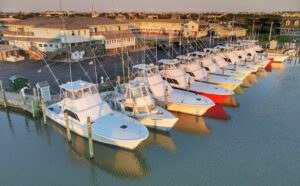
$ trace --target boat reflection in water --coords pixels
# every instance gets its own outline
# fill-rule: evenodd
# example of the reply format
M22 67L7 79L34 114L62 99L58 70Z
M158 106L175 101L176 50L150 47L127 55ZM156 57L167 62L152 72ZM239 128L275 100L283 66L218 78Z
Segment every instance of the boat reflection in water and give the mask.
M149 137L144 141L140 144L138 148L145 148L149 145L156 145L160 147L173 152L176 151L176 145L173 140L170 133L168 132L151 129L149 129Z
M235 96L230 96L221 104L224 106L235 107L239 107L239 103L238 102L235 98Z
M179 131L196 135L207 136L211 131L206 124L206 123L203 117L200 117L189 115L178 113L173 113L173 115L179 119L173 128L178 131Z
M257 78L256 74L249 74L246 78L250 83L254 83L257 82ZM257 72L258 72L258 71L257 70Z
M150 169L146 160L139 152L139 150L130 151L99 143L93 143L94 151L94 157L91 161L102 170L103 170L114 176L128 178L136 178L145 176L149 173ZM72 143L64 143L66 144L70 159L79 164L85 163L89 158L89 148L88 141L84 138L80 136L72 134ZM55 124L51 124L53 129L57 132L59 132L62 136L66 137L65 129Z
M230 118L230 117L226 112L222 105L218 104L216 104L216 105L212 107L208 110L206 112L204 115L205 117L221 120L229 120Z
M268 76L268 72L266 71L259 71L259 73L258 71L256 75L258 76L256 77L265 78Z
M276 70L279 71L287 69L286 68L284 64L282 63L272 63L272 70Z

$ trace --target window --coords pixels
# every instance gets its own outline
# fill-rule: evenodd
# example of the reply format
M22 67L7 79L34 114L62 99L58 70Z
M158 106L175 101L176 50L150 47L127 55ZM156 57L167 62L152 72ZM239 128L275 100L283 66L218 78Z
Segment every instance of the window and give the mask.
M68 114L68 116L78 121L80 121L79 117L77 116L78 115L69 110L64 110L64 112Z
M179 85L178 81L175 79L173 79L167 78L167 82L170 83Z
M55 48L58 48L58 45L55 45Z
M133 110L132 107L125 107L125 111L130 112L134 111Z
M285 23L286 26L289 26L290 24L290 20L287 20Z
M79 90L75 92L74 91L74 95L75 99L79 99L82 98L83 94L82 90Z
M190 72L186 72L192 77L195 77L194 73Z
M83 93L84 95L88 95L89 93L89 88L85 88L84 90L83 88Z
M44 44L44 47L48 47L48 45L46 44Z
M299 20L297 20L294 22L294 26L298 26L299 24Z
M140 88L142 89L142 92L144 96L147 96L148 94L147 89L144 87Z
M73 30L71 34L73 36L75 36L75 32Z
M42 47L44 45L40 44L39 43L39 47Z
M91 86L93 87L90 87L92 95L93 94L94 94L98 92L97 87L96 86Z
M53 44L48 45L51 47L53 47Z
M133 89L132 92L134 98L138 98L142 97L142 94L139 88L135 88L137 89Z

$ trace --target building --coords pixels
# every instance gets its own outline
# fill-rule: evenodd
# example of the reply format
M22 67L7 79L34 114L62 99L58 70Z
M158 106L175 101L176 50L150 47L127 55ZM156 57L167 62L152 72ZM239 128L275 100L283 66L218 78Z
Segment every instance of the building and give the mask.
M209 28L209 24L206 22L202 20L188 20L184 25L183 36L187 38L197 38L206 36L208 32Z
M281 14L281 20L280 35L298 36L300 36L300 12L285 12Z
M7 40L10 45L18 47L30 53L33 48L46 53L51 53L63 48L67 48L66 46L73 48L80 48L86 50L92 48L100 50L100 49L105 50L106 53L114 53L124 46L130 50L135 48L135 36L130 32L128 23L118 21L110 19L97 17L98 18L86 17L67 17L63 18L57 17L49 17L45 18L41 17L35 17L7 24L7 30L3 32L4 36L3 39Z
M245 37L247 33L247 29L240 27L234 27L230 25L224 25L217 23L210 23L209 25L212 30L214 30L215 34L221 37L226 37L233 36L233 35L237 37Z
M19 50L21 49L8 45L0 45L0 61L5 61L14 62L22 60L24 60L24 57L19 55Z
M145 18L147 19L143 19L135 20L131 21L134 31L138 31L143 34L164 34L168 35L177 36L181 34L184 28L184 23L182 20L174 19L153 19Z
M146 18L148 19L143 19L135 20L131 21L132 28L133 32L138 32L142 34L147 34L152 35L150 34L166 35L172 38L177 38L175 37L182 36L188 38L196 38L204 36L206 37L209 26L203 26L207 24L208 23L202 21L174 19L152 19Z

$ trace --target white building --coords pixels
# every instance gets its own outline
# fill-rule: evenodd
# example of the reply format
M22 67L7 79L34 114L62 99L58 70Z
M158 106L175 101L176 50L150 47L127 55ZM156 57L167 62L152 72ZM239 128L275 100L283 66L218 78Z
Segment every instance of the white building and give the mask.
M55 17L49 17L45 18L41 17L35 17L8 24L3 39L7 40L9 44L30 52L33 46L46 53L52 52L67 45L72 47L81 46L90 46L92 45L105 48L107 53L112 53L123 47L130 49L134 49L135 45L135 38L129 29L129 25L126 23L110 19L103 18L79 17L67 17L63 18Z

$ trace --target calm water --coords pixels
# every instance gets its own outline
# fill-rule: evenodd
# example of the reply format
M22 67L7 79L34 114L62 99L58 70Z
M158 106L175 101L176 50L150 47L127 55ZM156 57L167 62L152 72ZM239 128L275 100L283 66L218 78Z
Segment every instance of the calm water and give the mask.
M0 110L0 185L7 185L144 185L296 185L300 185L300 70L300 66L285 66L275 65L272 72L252 77L253 87L249 89L244 89L245 94L237 96L228 102L232 106L220 107L207 118L198 118L181 114L177 114L180 119L175 128L169 134L151 131L149 139L134 151L128 151L100 144L94 144L95 157L92 161L88 157L87 140L74 135L72 145L66 141L65 130L50 122L45 126L38 120L33 120L28 116L12 111Z

